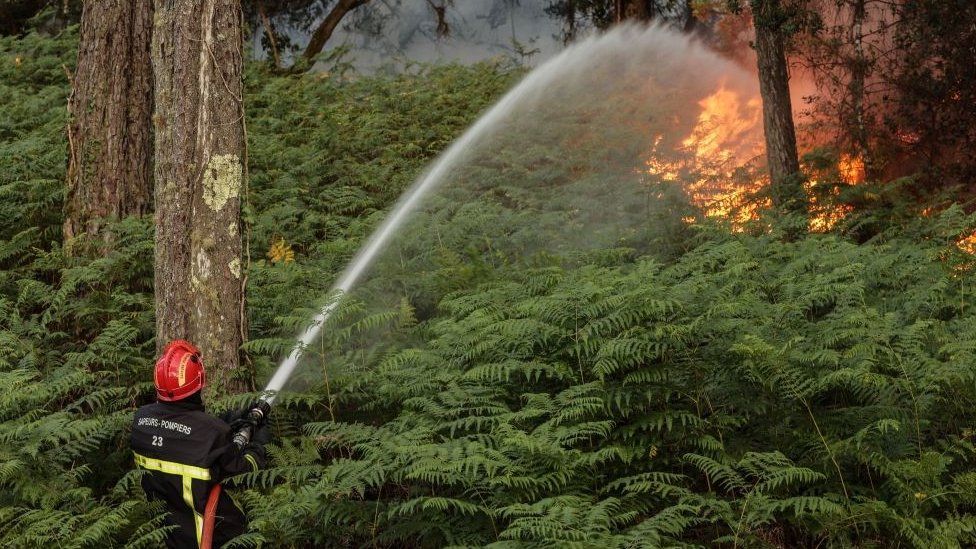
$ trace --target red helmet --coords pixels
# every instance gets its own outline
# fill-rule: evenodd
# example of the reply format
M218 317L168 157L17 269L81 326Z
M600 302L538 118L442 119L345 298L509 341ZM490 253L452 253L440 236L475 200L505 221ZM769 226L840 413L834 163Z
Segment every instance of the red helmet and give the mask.
M184 340L174 340L167 345L155 366L154 380L158 398L162 401L175 401L183 399L202 389L205 385L205 373L199 350L192 344Z

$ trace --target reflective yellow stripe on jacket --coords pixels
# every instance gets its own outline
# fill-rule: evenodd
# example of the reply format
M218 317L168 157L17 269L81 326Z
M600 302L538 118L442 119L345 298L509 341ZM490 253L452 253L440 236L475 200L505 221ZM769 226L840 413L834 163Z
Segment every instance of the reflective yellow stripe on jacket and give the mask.
M182 477L183 499L193 513L198 547L202 539L203 517L196 510L193 503L192 486L192 479L205 480L211 480L210 470L204 468L151 458L134 453L134 457L136 465L145 469L176 475Z
M209 469L146 457L134 452L135 462L136 464L146 469L182 476L187 476L194 479L203 480L210 480L211 477Z
M251 466L253 470L253 472L257 472L260 469L256 460L251 454L245 454L245 458L249 463Z

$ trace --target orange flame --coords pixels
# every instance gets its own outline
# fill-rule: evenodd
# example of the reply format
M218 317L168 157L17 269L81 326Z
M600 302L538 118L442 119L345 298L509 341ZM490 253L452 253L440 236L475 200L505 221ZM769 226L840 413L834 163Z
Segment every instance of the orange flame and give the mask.
M708 217L729 219L735 229L756 218L760 205L749 203L749 197L766 184L762 178L743 183L735 180L735 170L751 158L762 153L762 147L756 137L761 128L761 100L757 97L747 99L722 84L719 89L699 102L701 110L691 134L682 141L677 151L686 155L685 160L665 160L660 155L661 135L655 139L645 164L647 173L656 175L663 181L678 182L685 173L692 181L685 187L691 200Z
M838 167L842 180L851 185L859 184L864 182L866 175L864 158L860 155L842 154L839 160Z
M653 174L659 176L662 181L675 182L679 180L679 172L682 166L680 162L674 161L668 161L659 157L659 148L663 139L663 135L658 135L655 139L648 157L645 163L647 173Z
M961 251L971 255L976 255L976 232L971 234L967 235L960 238L956 241L956 245Z
M916 144L920 142L921 138L919 134L915 132L911 132L902 130L896 131L896 136L901 143L910 144Z
M815 188L821 183L816 180L810 180L804 184L809 200L809 206L810 216L808 227L811 232L826 232L830 230L849 213L854 209L848 205L835 205L825 204L819 201ZM840 191L836 187L831 190L830 194L834 196L839 195Z
M853 211L853 207L846 204L833 204L819 200L816 187L822 183L817 179L811 179L805 185L809 201L810 218L809 223L809 229L814 232L826 232L830 230L840 221ZM842 154L838 160L837 168L841 181L849 185L856 185L866 182L866 165L862 155ZM840 193L840 189L836 186L828 191L830 196L837 197Z
M693 151L697 159L724 162L732 161L742 144L748 142L752 132L756 131L761 117L761 99L753 98L743 103L738 93L727 89L723 84L715 93L701 100L699 104L702 108L697 124L691 135L682 142L685 147Z
M762 105L760 97L746 97L722 83L717 91L699 101L700 112L693 130L676 150L683 159L669 160L661 154L662 136L656 136L645 163L645 171L666 182L686 181L685 189L692 203L701 209L706 217L727 219L735 230L741 230L744 224L758 218L759 209L769 206L768 200L761 203L753 197L768 184L768 178L752 176L747 180L736 180L737 169L765 151L762 139ZM811 180L805 185L810 201L810 231L827 232L851 211L850 206L833 204L814 191L819 181ZM859 155L843 154L836 165L842 181L850 185L862 184L866 178L865 159ZM836 187L828 192L826 196L837 196L841 192Z

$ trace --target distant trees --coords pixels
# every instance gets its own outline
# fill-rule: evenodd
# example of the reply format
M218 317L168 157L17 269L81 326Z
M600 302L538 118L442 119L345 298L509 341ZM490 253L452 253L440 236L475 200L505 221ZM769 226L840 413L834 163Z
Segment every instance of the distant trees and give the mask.
M349 13L359 7L364 5L371 0L338 0L325 18L318 26L313 33L302 54L304 61L310 65L320 53L342 19Z
M251 0L248 4L248 13L262 26L264 46L271 52L271 60L275 70L292 72L306 70L312 66L315 60L342 21L349 15L373 0L339 0L321 3L311 0ZM309 41L289 66L285 64L283 50L299 50L291 45L289 37L279 33L272 22L272 16L285 15L294 21L299 29L310 33Z
M814 105L819 123L833 128L836 138L832 145L844 153L863 158L867 178L883 180L913 174L930 191L954 184L968 184L976 174L976 162L970 152L976 144L976 71L976 10L965 0L916 0L817 0L812 4L822 21L821 28L801 43L796 56L815 77L820 92Z
M241 205L244 188L245 151L242 94L242 17L240 0L157 0L152 45L152 60L155 77L155 256L155 288L157 347L174 338L188 338L197 343L211 367L210 386L229 393L246 388L249 383L236 373L240 364L239 349L245 336L244 303L245 267L241 231Z
M41 9L45 3L45 0L0 0L0 33L5 34L17 34L22 30L24 23Z
M28 28L32 19L43 13L49 14L48 21L37 21L45 28L49 30L61 30L65 25L79 21L82 9L82 0L0 0L0 35L16 35L24 33Z
M883 59L880 68L884 78L881 94L882 108L882 133L889 141L887 146L892 152L884 156L893 164L904 163L905 158L910 159L926 175L924 183L932 187L962 184L973 194L973 180L976 176L976 157L972 154L976 146L976 10L971 2L964 0L920 0L895 3L893 18L898 25L889 33L895 52Z
M879 102L879 61L891 47L891 42L884 38L888 27L895 23L891 0L811 0L811 8L818 14L819 22L814 32L802 37L795 53L795 59L815 80L819 92L813 107L819 122L834 128L834 139L829 144L843 154L858 158L865 168L861 176L876 177L882 163L878 153L879 121L884 106Z
M79 42L78 62L69 103L69 162L63 231L66 242L84 232L91 237L106 237L103 232L106 219L146 214L152 207L150 119L152 111L152 75L149 55L152 18L151 0L85 0Z
M690 31L696 23L693 14L694 0L554 0L549 2L546 11L552 16L563 20L564 40L568 42L574 39L577 30L584 21L600 29L606 29L612 25L626 21L640 21L663 20Z

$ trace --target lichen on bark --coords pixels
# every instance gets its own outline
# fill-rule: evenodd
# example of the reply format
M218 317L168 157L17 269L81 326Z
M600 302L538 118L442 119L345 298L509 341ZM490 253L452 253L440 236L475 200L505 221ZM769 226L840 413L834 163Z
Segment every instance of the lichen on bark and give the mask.
M208 163L203 175L203 198L206 205L212 210L216 212L224 208L231 199L239 197L242 186L243 170L240 157L234 154L214 155Z
M241 262L239 258L235 258L227 265L230 271L234 278L239 279L241 278Z

